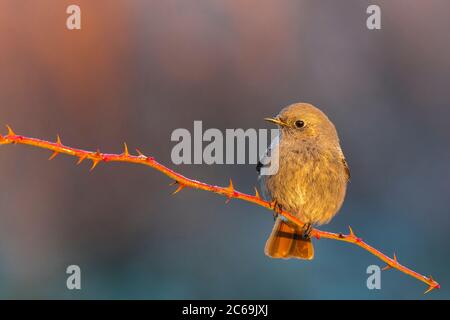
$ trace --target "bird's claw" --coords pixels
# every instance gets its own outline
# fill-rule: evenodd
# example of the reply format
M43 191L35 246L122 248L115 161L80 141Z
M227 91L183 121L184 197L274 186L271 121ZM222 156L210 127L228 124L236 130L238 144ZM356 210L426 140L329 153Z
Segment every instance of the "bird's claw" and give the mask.
M306 239L310 239L310 236L313 228L311 223L307 223L303 226L303 230L302 235L303 239L308 240Z
M274 222L278 217L279 215L282 210L282 205L278 203L278 201L277 200L273 200L271 204L272 204L273 214Z

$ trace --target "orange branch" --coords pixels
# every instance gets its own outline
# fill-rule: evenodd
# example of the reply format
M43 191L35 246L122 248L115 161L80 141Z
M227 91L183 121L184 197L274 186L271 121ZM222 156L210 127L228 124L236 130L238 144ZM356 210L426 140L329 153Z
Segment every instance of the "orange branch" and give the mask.
M48 160L54 159L59 154L65 154L79 158L77 165L86 159L92 161L91 171L101 162L125 162L146 165L159 171L175 181L178 186L174 194L187 187L203 190L223 195L227 198L227 202L233 198L244 200L274 211L274 203L269 202L262 199L256 190L255 195L246 194L235 190L231 180L227 188L208 184L188 178L166 167L158 162L152 157L146 156L136 149L138 155L131 155L126 144L124 144L124 150L122 154L113 154L101 153L100 151L92 152L63 145L58 135L56 142L50 142L34 138L16 135L8 125L8 132L6 136L0 135L0 145L7 144L23 144L54 151ZM311 235L318 239L325 238L351 243L360 247L374 255L387 264L383 270L394 268L427 284L428 288L425 293L440 287L439 283L434 280L431 276L427 277L416 272L400 264L397 259L396 254L391 258L366 243L354 234L353 230L349 226L349 234L340 234L313 229ZM301 220L288 212L281 210L276 211L292 223L302 227L304 224Z

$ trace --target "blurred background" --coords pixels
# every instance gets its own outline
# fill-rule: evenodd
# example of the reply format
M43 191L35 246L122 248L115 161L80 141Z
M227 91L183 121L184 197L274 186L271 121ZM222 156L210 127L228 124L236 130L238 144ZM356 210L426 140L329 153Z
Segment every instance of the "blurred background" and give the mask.
M0 155L0 298L126 299L131 298L169 299L250 298L261 299L450 299L450 213L450 92L450 4L447 0L345 1L322 0L242 1L47 0L33 1L0 1L0 124L10 124L17 133L55 141L58 132L64 144L87 149L121 153L123 141L189 177L224 186L230 177L239 191L252 192L256 182L255 165L172 165L170 156L172 131L180 127L192 130L193 120L202 120L204 128L271 128L262 118L277 114L282 107L298 101L311 102L327 113L337 127L353 175L343 209L324 230L346 233L348 224L367 242L391 256L395 251L400 262L439 281L443 288L423 296L426 285L393 269L382 273L381 290L368 290L366 268L372 264L384 266L377 258L355 246L324 239L315 242L316 255L313 261L267 259L262 249L274 223L270 211L238 200L225 204L223 197L190 189L171 197L170 180L154 170L130 164L101 164L90 174L88 162L75 166L76 159L62 155L48 162L49 152L25 146L1 146ZM366 28L368 4L379 4L382 11L382 30L371 31ZM82 291L66 289L66 267L72 264L81 266ZM72 3L81 6L81 30L66 29L66 7Z

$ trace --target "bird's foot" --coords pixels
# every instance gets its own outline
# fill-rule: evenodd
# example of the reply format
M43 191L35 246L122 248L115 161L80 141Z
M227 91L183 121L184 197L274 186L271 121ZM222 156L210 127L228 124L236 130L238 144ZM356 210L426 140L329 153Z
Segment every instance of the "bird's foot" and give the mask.
M303 239L307 240L310 239L310 236L313 228L311 223L307 223L303 226L302 235Z
M279 204L277 200L273 200L271 203L271 206L273 210L273 216L274 220L276 220L280 213L283 209L281 204Z

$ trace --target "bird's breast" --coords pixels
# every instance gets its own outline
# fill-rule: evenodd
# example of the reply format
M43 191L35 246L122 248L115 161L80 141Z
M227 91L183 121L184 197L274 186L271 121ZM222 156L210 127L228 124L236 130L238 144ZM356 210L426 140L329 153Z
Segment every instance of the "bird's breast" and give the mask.
M279 147L279 162L278 173L264 178L265 187L270 197L275 200L283 206L283 208L294 214L297 214L312 223L319 224L327 223L337 212L341 206L345 195L347 180L345 174L345 170L341 156L337 150L321 148L316 145L311 145L305 144L295 147L281 143Z

